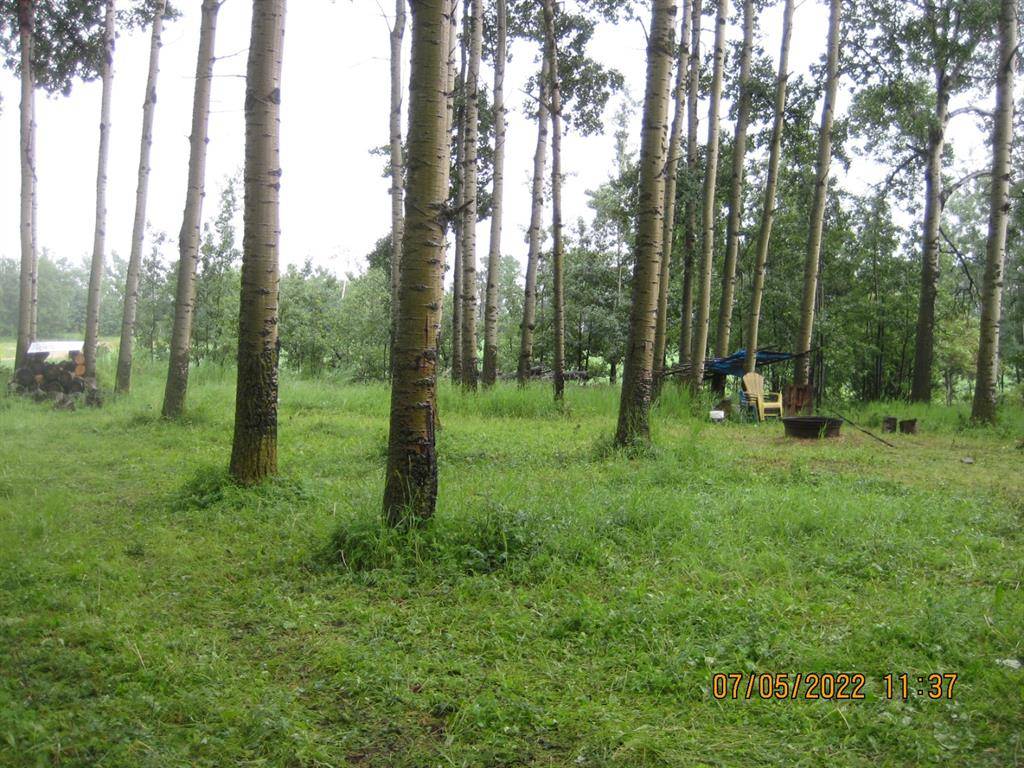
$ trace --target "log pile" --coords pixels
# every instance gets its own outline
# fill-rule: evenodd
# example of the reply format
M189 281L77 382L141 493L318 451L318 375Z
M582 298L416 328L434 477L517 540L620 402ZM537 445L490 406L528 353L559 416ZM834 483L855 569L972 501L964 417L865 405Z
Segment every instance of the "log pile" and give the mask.
M75 353L66 360L58 362L48 362L36 356L30 357L23 366L16 369L9 388L15 393L33 398L37 402L53 401L56 408L73 410L78 399L83 397L87 405L100 405L100 396L94 381L85 378L85 358L81 353Z

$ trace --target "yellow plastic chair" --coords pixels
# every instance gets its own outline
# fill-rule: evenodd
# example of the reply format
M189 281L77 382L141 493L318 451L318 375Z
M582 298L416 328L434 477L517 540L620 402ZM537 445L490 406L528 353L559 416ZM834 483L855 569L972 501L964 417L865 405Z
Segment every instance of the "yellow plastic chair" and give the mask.
M742 379L742 386L748 400L755 407L759 422L771 417L776 418L781 418L783 414L783 406L781 393L764 392L764 378L759 374L752 372L744 375Z

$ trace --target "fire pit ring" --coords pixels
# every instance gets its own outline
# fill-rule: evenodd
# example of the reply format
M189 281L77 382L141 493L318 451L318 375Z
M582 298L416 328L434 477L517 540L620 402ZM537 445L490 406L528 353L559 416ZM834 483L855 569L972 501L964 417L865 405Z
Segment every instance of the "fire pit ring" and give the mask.
M786 436L801 439L835 438L840 436L840 430L842 423L842 419L820 416L801 416L797 417L786 417L782 419L785 429Z

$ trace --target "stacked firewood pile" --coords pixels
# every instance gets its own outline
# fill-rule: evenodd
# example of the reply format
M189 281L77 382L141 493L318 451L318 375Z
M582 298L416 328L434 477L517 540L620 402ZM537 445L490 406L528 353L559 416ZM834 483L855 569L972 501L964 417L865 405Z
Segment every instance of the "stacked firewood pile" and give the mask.
M85 357L80 353L75 353L66 360L58 362L48 362L42 359L29 359L25 365L16 369L10 387L14 393L30 397L38 402L53 401L56 408L74 409L76 402L83 397L87 405L96 405L100 403L99 393L94 381L85 378Z

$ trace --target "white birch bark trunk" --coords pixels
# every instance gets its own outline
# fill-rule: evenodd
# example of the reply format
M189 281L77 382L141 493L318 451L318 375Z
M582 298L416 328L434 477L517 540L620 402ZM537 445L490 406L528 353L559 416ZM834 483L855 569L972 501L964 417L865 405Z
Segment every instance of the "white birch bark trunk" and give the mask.
M925 206L922 230L922 257L918 313L916 329L914 367L910 400L927 403L931 400L934 345L935 310L940 274L939 254L940 250L940 230L943 207L942 193L943 187L942 179L943 159L950 98L945 70L938 70L936 74L936 105L929 134L925 178Z
M650 441L649 416L652 390L654 338L656 329L660 282L669 114L670 110L676 5L674 0L654 0L647 52L648 62L641 146L636 251L628 336L615 444L621 447Z
M813 335L822 237L831 161L831 145L834 110L838 80L838 67L842 0L831 0L825 92L821 121L815 183L804 269L804 280L801 307L801 324L795 346L797 353L804 353L795 361L794 384L798 386L807 386L810 378L810 347Z
M253 0L253 13L246 82L245 117L244 224L234 433L229 470L236 483L251 485L277 473L278 336L279 302L279 247L280 241L279 202L282 174L279 149L282 69L285 28L286 0Z
M711 86L708 125L708 133L702 207L702 225L701 280L690 359L689 381L692 388L696 391L703 381L703 371L708 339L713 263L716 207L715 201L719 147L719 119L723 77L725 38L728 13L728 0L718 0L716 21L713 74Z
M1013 91L1018 41L1017 0L1001 0L999 23L1000 41L997 68L996 105L992 137L993 157L986 262L982 291L979 346L972 417L975 421L993 423L996 415L1000 344L1001 301L1004 277L1006 242L1010 207L1009 195L1011 170L1010 159L1013 130L1014 97Z
M404 204L403 191L403 158L401 124L402 100L402 69L401 65L402 45L406 23L406 0L395 0L395 19L390 34L390 101L389 124L391 178L390 196L391 200L391 262L390 266L391 306L390 348L392 359L398 319L399 278L404 224L403 211Z
M36 184L35 157L35 83L33 67L34 7L33 0L19 0L18 6L21 98L20 109L20 264L18 330L15 358L15 368L23 365L28 347L35 339L35 327L37 284L37 262L35 236L35 206Z
M195 288L201 233L202 208L205 195L205 172L208 143L209 112L214 63L217 21L221 0L203 0L201 28L195 80L187 194L182 226L179 236L179 259L169 364L162 411L164 418L177 418L182 414L187 394L192 321L194 314Z
M519 386L525 386L529 381L532 362L534 332L536 324L537 296L537 272L540 253L544 194L543 185L546 165L549 124L548 95L549 64L546 45L538 87L538 133L534 156L531 190L531 215L528 233L528 247L521 338L517 377Z
M701 65L700 46L702 10L702 0L692 0L691 16L690 69L688 77L687 110L687 180L691 186L698 174L698 135L699 119L698 108ZM691 357L693 322L693 286L696 243L696 203L690 193L684 206L683 263L683 274L682 297L680 309L681 316L679 346L680 365L688 365Z
M731 182L725 257L722 272L722 284L715 343L715 354L717 358L729 355L730 340L743 205L743 197L747 136L751 107L750 74L754 29L754 0L743 0L743 28L744 32L740 64L739 85L739 99L734 137L731 173ZM724 387L724 376L715 376L715 389L721 391Z
M476 231L478 204L477 174L477 149L479 133L479 76L482 42L482 0L471 0L470 5L469 51L465 93L466 117L465 143L463 156L465 199L463 211L462 294L461 308L462 358L462 382L465 389L476 390L478 382L477 322L476 253Z
M652 377L655 397L660 387L664 369L667 343L668 305L674 232L678 166L682 150L682 134L685 111L690 53L690 40L691 0L684 0L682 8L682 25L678 49L676 82L674 92L674 110L668 148L662 241L662 258L659 291L658 313L654 346Z
M497 31L494 71L493 99L494 105L494 149L490 236L487 271L485 314L485 331L482 381L485 388L495 384L497 374L498 334L497 328L499 304L498 283L500 273L506 120L504 104L504 82L507 54L507 17L506 0L496 0Z
M152 23L150 53L146 90L143 105L143 118L138 171L135 212L129 262L127 268L120 342L118 355L115 391L126 394L130 391L140 268L144 244L151 154L159 69L159 58L162 45L162 27L166 4L166 0L157 0Z
M109 152L113 71L113 58L115 39L115 0L107 0L105 7L104 36L104 50L100 65L100 78L102 83L99 146L97 172L94 239L87 298L85 343L83 351L85 356L86 377L92 379L96 378L96 361L101 305L101 287L105 261L106 239L106 213L107 171Z
M416 0L412 4L412 51L410 78L406 220L400 287L399 330L396 343L383 514L391 525L409 524L431 517L435 511L438 483L436 440L437 337L440 327L441 279L443 271L443 217L449 193L447 181L450 150L444 83L449 79L447 48L443 43L450 28L445 13L448 0Z
M552 272L554 342L553 379L554 397L558 401L563 400L565 363L565 329L564 280L561 193L562 184L561 167L561 96L559 78L555 18L556 9L554 0L544 0L545 42L549 64L552 172L551 176L552 214Z
M462 327L463 308L462 303L463 287L464 217L463 212L465 203L464 160L466 136L466 108L465 101L467 65L467 45L468 15L463 13L463 32L460 48L461 65L456 80L456 90L462 101L456 109L457 128L456 133L455 166L456 177L455 194L456 211L453 220L455 244L453 266L453 295L452 338L451 342L452 356L452 384L461 385L463 372Z
M765 279L765 273L771 234L774 219L785 104L788 80L788 64L794 6L794 0L785 0L783 16L783 28L775 95L774 112L767 173L755 259L750 314L748 319L746 372L755 372L761 306Z

